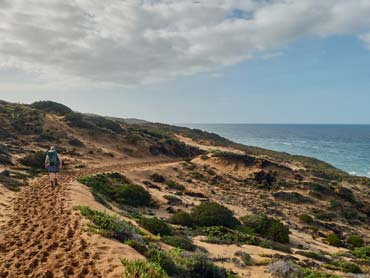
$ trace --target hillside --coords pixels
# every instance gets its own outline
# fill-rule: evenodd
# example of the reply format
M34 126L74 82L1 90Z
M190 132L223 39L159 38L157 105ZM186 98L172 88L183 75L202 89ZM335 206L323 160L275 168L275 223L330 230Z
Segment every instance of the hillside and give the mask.
M38 102L31 105L0 102L0 277L159 277L213 277L369 277L370 271L370 178L352 176L326 163L316 159L237 144L218 135L198 130L138 120L128 120L78 113L61 104L50 102ZM44 168L45 151L52 145L56 146L65 161L59 188L51 189Z

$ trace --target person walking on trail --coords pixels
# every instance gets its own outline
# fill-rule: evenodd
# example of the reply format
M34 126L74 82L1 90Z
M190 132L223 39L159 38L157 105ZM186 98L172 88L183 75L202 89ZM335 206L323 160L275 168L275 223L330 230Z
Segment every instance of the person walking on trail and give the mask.
M45 160L45 167L48 171L50 176L50 182L52 187L56 187L58 184L58 174L59 170L62 166L62 160L61 158L53 145L47 153Z

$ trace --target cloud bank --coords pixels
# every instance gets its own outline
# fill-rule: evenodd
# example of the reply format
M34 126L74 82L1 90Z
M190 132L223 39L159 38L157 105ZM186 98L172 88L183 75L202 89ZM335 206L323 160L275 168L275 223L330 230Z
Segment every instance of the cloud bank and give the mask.
M370 48L370 0L364 0L210 0L43 0L0 0L0 70L10 70L26 72L48 80L67 78L72 82L108 83L122 85L138 84L216 70L220 68L253 58L260 54L267 56L271 53L280 53L279 49L301 37L324 37L343 34L352 34L357 36Z

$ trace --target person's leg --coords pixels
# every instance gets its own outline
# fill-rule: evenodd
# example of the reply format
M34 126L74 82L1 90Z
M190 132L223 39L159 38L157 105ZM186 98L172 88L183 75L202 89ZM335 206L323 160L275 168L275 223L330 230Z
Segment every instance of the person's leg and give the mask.
M55 175L55 184L57 187L58 183L58 172L56 172Z
M53 175L54 175L51 171L49 174L50 183L52 187L54 182L54 179Z

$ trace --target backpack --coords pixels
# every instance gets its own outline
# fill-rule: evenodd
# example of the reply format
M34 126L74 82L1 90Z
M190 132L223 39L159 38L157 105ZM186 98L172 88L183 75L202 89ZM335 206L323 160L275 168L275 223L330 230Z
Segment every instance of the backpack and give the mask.
M48 155L49 165L51 166L55 166L57 165L59 161L57 153L55 150L50 150L49 152L48 150L47 157Z

